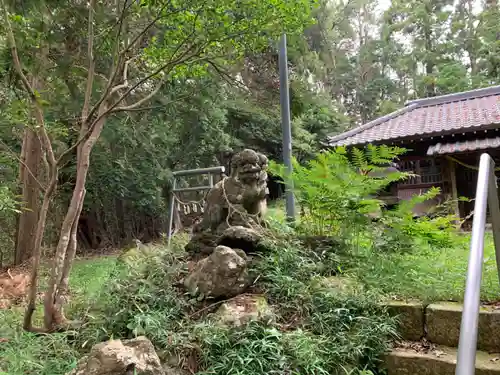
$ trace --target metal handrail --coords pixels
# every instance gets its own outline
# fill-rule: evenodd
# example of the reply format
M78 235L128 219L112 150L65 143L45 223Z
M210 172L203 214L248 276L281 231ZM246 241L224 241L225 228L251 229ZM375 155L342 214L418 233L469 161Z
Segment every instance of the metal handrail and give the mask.
M487 207L490 209L498 274L500 279L500 211L496 177L494 172L495 168L495 163L489 154L483 153L480 158L473 222L464 299L464 303L461 323L455 375L474 375L477 345L478 326L480 305L480 293L483 261L484 255L484 243Z

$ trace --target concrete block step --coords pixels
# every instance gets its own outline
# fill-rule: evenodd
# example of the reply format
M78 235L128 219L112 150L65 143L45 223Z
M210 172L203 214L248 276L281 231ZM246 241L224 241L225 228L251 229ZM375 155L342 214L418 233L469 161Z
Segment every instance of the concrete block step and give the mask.
M463 305L458 303L436 303L427 306L425 319L426 323L426 338L433 343L454 347L458 346ZM479 319L477 349L490 352L500 352L500 310L487 306L482 306L480 310Z
M431 349L425 350L419 348L420 344L416 343L413 345L406 345L403 347L393 349L385 358L385 367L388 375L455 375L457 349L444 346L435 346ZM500 375L500 356L478 351L476 357L476 368L475 375Z
M402 302L398 301L391 301L386 304L390 313L397 316L399 321L399 333L404 340L417 341L424 337L430 342L451 347L457 347L459 339L461 319L463 308L462 304L451 302L443 302L425 305L417 301ZM489 352L500 352L500 311L491 306L482 306L480 312L479 319L477 349Z
M418 341L424 337L425 337L425 306L420 301L389 301L384 304L388 310L389 314L398 318L398 332L403 340Z

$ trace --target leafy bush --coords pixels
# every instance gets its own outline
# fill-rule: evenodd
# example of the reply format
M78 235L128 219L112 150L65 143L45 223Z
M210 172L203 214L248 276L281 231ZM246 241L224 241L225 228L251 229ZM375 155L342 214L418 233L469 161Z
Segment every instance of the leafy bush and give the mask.
M182 319L185 309L189 302L182 298L175 286L185 267L182 261L183 254L181 251L185 240L177 241L170 251L164 251L163 247L154 247L142 252L131 251L130 254L124 255L124 260L117 268L92 308L86 318L87 322L85 327L79 336L80 345L87 346L114 337L128 338L145 335L155 343L161 344L168 339L168 332Z
M282 326L293 330L283 338L288 345L293 338L293 354L291 362L298 374L330 374L345 373L343 368L349 368L354 373L359 373L367 368L373 368L377 365L381 353L387 349L387 339L395 334L393 321L377 303L379 295L364 291L360 293L358 289L343 291L330 285L327 278L321 275L324 269L340 271L339 257L331 257L329 253L324 253L320 259L311 258L311 252L299 248L297 243L280 243L256 265L261 276L262 286L277 311ZM302 352L308 347L307 353Z
M13 194L8 186L0 186L0 214L11 213L20 213L20 206L19 197Z
M348 153L343 147L334 150L318 154L316 158L305 165L301 165L295 162L292 178L297 199L302 208L302 215L297 230L310 235L338 237L349 243L358 242L364 237L371 238L376 250L387 251L408 250L423 244L442 247L450 246L455 238L455 222L459 219L448 213L434 216L415 218L413 210L416 205L435 198L440 192L438 188L432 188L426 193L414 196L409 200L402 200L393 210L382 210L384 205L382 200L376 198L379 193L390 185L409 177L408 173L387 170L388 166L406 150L395 147L370 145L364 150L354 148ZM271 167L273 172L284 178L286 174L284 167L273 163ZM372 221L371 214L376 214L380 217L376 224Z
M375 233L375 246L377 250L400 250L400 251L412 249L416 245L428 245L442 248L451 246L456 238L456 227L455 223L458 219L456 216L449 214L431 217L425 216L415 218L412 210L416 205L435 198L440 192L439 188L433 187L426 192L420 195L415 195L409 200L405 200L399 203L394 209L383 212L380 222L382 225Z
M0 173L0 226L2 229L0 232L0 242L1 246L0 251L0 268L6 264L10 264L13 255L14 243L14 236L16 225L16 216L21 212L22 206L22 202L20 202L20 197L14 194L15 184L10 184L13 186L4 185ZM0 156L0 163L5 160Z

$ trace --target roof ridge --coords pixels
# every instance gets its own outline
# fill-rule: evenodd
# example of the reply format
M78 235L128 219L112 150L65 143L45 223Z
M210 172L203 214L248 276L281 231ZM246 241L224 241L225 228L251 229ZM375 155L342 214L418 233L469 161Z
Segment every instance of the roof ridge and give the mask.
M500 85L496 85L498 86L493 86L455 93L447 94L439 96L417 99L405 102L405 106L416 104L420 107L447 103L455 101L459 101L469 99L477 98L479 97L500 94Z

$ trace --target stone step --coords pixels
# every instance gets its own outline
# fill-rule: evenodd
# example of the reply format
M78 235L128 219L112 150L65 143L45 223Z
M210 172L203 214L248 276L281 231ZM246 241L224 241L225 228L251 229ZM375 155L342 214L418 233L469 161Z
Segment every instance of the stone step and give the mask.
M386 303L390 313L399 317L399 333L404 340L417 341L424 337L430 342L451 347L457 347L459 339L461 319L463 307L460 303L444 302L431 304L426 306L419 302L404 302L395 301ZM490 306L482 306L480 312L479 319L477 349L489 352L500 352L500 310Z
M420 344L416 343L413 345L407 345L403 348L397 348L391 351L385 358L385 367L388 375L455 375L457 349L444 346L437 346L431 350L424 351L418 348ZM476 355L476 368L475 375L500 375L500 356L478 351Z
M437 303L426 306L426 330L427 328L426 338L430 341L439 344L448 346L457 347L459 342L461 318L462 317L463 305L456 303ZM491 307L486 306L482 306L480 310L479 319L477 349L490 352L500 352L500 311Z

